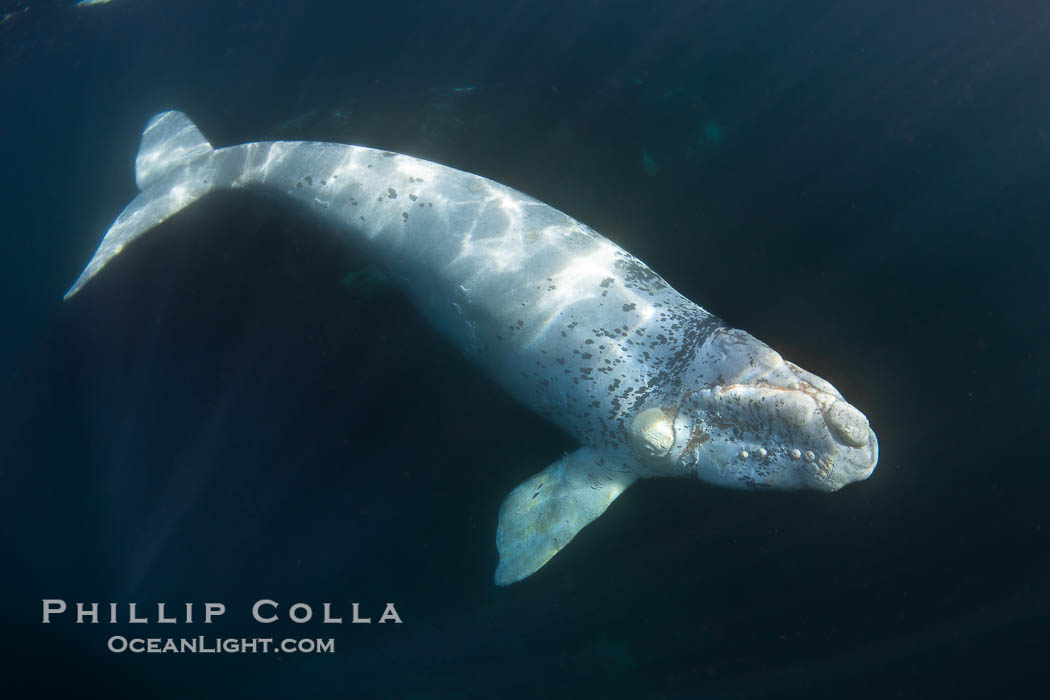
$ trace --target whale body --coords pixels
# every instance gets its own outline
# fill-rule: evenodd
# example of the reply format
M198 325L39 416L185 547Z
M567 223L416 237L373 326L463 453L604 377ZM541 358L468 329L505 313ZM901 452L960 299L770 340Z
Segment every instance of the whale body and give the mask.
M501 586L523 579L539 569L639 477L681 476L732 488L835 490L871 475L878 460L878 442L866 418L827 381L796 366L747 332L732 328L673 289L649 267L584 224L535 199L483 177L405 155L362 147L320 142L262 142L215 149L180 111L154 115L145 129L134 167L140 193L120 214L66 297L71 297L138 237L206 194L225 189L263 190L281 195L323 218L351 246L381 264L436 329L518 400L574 436L581 445L513 489L500 508L496 537L499 559L494 581Z

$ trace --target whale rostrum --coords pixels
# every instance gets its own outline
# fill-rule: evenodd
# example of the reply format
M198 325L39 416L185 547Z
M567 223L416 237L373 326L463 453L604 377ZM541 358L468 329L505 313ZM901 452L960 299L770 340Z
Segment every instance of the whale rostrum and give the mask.
M834 490L869 476L876 466L879 446L866 418L828 382L783 359L776 351L742 330L732 328L673 289L648 266L590 228L546 204L486 178L405 155L362 147L320 142L262 142L215 149L184 114L170 110L154 116L146 126L134 167L139 193L112 224L90 262L65 297L70 298L135 239L209 192L228 189L263 190L284 196L328 222L346 244L381 264L435 328L519 401L571 434L581 445L513 489L500 508L496 541L500 559L494 581L501 586L523 579L539 569L639 477L682 476L732 488Z

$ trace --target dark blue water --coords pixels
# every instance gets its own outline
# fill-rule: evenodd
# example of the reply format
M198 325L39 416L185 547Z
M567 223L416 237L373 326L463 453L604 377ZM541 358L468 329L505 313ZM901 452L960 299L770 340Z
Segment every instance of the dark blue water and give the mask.
M5 697L642 697L675 698L1040 696L1050 608L1048 260L1050 253L1050 9L1042 2L781 2L381 3L116 1L98 7L8 1L0 28L0 211L2 215L0 388L1 695ZM169 107L186 111L217 146L270 138L340 141L400 151L481 174L532 194L594 227L644 260L682 293L829 380L867 414L880 438L881 462L871 479L832 495L739 493L676 480L640 482L534 577L506 589L493 587L496 512L508 490L573 447L571 440L512 402L436 336L395 291L382 284L340 284L365 264L277 202L232 195L202 201L144 238L69 304L60 299L135 189L131 164L147 117ZM42 598L92 602L225 602L229 612L216 625L40 625ZM109 635L336 637L333 655L114 655L105 649ZM394 600L403 625L258 625L249 618L252 601L332 603L348 621L353 601L375 618Z

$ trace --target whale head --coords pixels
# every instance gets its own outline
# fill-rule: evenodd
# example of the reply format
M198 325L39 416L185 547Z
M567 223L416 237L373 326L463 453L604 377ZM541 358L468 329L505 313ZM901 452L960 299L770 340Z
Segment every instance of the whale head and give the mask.
M689 475L723 486L754 489L814 489L833 492L852 482L866 479L874 470L878 457L878 442L864 414L846 401L831 383L783 359L776 351L742 330L722 329L711 335L693 360L699 382L685 391L676 405L650 407L633 417L628 429L634 448L653 476Z

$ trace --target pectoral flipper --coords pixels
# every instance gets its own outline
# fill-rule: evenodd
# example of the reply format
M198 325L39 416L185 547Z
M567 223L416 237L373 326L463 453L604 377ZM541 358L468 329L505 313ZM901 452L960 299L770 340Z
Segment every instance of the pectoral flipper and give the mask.
M508 495L500 509L497 542L500 559L495 576L496 585L508 585L529 576L544 565L584 527L603 513L612 502L638 478L637 474L611 459L605 458L592 448L585 447L568 454L518 486Z

